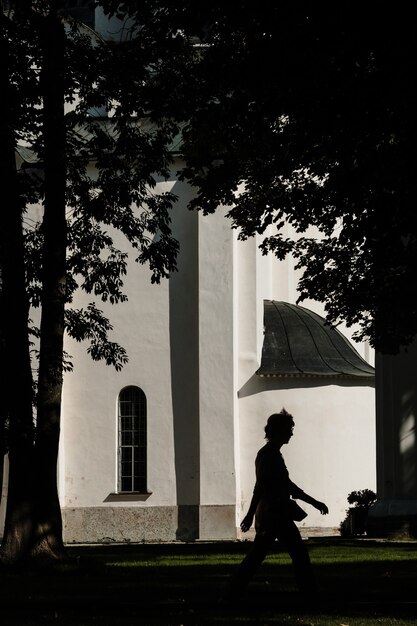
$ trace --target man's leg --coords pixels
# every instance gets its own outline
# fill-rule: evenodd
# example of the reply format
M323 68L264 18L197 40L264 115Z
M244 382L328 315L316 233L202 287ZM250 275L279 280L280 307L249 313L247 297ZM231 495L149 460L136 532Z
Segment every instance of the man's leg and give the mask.
M232 577L224 598L236 597L240 595L245 589L259 567L265 558L275 539L275 534L264 534L257 533L249 551L240 564Z
M279 524L278 535L278 539L287 550L292 560L294 568L296 581L299 589L302 593L310 596L314 596L317 590L316 582L308 551L302 539L298 528L292 520L286 520Z

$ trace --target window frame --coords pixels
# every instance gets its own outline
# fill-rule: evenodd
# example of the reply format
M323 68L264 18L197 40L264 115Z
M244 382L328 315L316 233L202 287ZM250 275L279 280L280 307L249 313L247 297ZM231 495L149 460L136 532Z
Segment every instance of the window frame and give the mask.
M130 385L125 387L119 392L117 406L118 439L117 446L117 494L133 494L148 493L147 488L147 400L146 395L140 387L135 385Z

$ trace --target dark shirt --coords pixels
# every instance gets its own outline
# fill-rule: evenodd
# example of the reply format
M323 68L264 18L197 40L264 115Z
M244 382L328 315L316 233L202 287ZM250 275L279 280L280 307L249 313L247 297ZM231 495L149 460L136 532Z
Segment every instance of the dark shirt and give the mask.
M256 507L255 526L257 531L268 530L275 526L279 518L287 515L288 507L288 503L291 497L296 498L301 496L303 492L297 485L290 480L288 471L283 458L279 450L272 442L269 442L260 449L255 460L256 478L253 497L255 501Z

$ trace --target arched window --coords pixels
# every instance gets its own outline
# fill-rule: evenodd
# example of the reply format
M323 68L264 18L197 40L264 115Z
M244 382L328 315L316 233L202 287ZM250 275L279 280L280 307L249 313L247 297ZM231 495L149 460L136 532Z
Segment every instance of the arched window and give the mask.
M134 386L130 386L123 389L119 394L118 407L119 438L118 445L118 492L146 492L146 424L147 418L146 397L141 388Z

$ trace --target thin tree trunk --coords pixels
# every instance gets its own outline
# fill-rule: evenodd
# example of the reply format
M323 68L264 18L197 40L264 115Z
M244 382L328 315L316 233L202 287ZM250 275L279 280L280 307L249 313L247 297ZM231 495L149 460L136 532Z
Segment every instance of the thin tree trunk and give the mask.
M41 77L43 100L45 151L45 198L43 228L44 242L42 261L42 310L40 334L40 350L35 459L37 471L35 493L35 500L37 512L37 526L32 554L39 558L66 558L62 536L62 520L57 485L57 465L60 430L60 422L62 391L64 316L66 292L66 236L65 195L66 177L64 99L64 70L65 36L64 27L59 17L52 13L45 18L42 36L43 46L43 67Z
M9 484L5 526L0 555L1 561L14 562L22 559L27 552L32 537L33 505L31 490L33 439L32 388L32 378L29 347L28 322L28 303L26 291L22 223L23 202L19 195L19 184L15 158L14 115L8 74L9 46L6 36L0 36L1 45L0 56L0 90L2 94L0 101L0 186L8 200L2 213L1 236L0 247L2 290L3 363L1 381L2 391L1 396L4 423L8 424L7 443L9 454ZM0 28L2 33L7 29ZM6 19L2 14L0 19Z
M64 74L65 35L63 25L58 16L52 13L39 19L37 24L42 24L43 60L41 87L43 92L45 192L43 231L44 245L42 261L43 282L38 395L35 445L33 445L32 384L28 328L28 305L25 286L24 249L21 216L22 210L18 190L18 176L16 171L12 113L7 108L12 99L7 97L9 87L7 69L7 37L2 38L0 86L2 90L0 117L1 131L0 175L4 178L2 188L10 190L10 205L3 217L1 244L2 298L5 303L4 312L6 375L3 399L9 426L8 439L10 470L5 528L0 557L3 562L16 563L35 558L37 562L66 558L62 535L62 522L57 485L57 464L60 430L65 293L66 289L65 265L66 251L65 191L66 179L65 155Z

